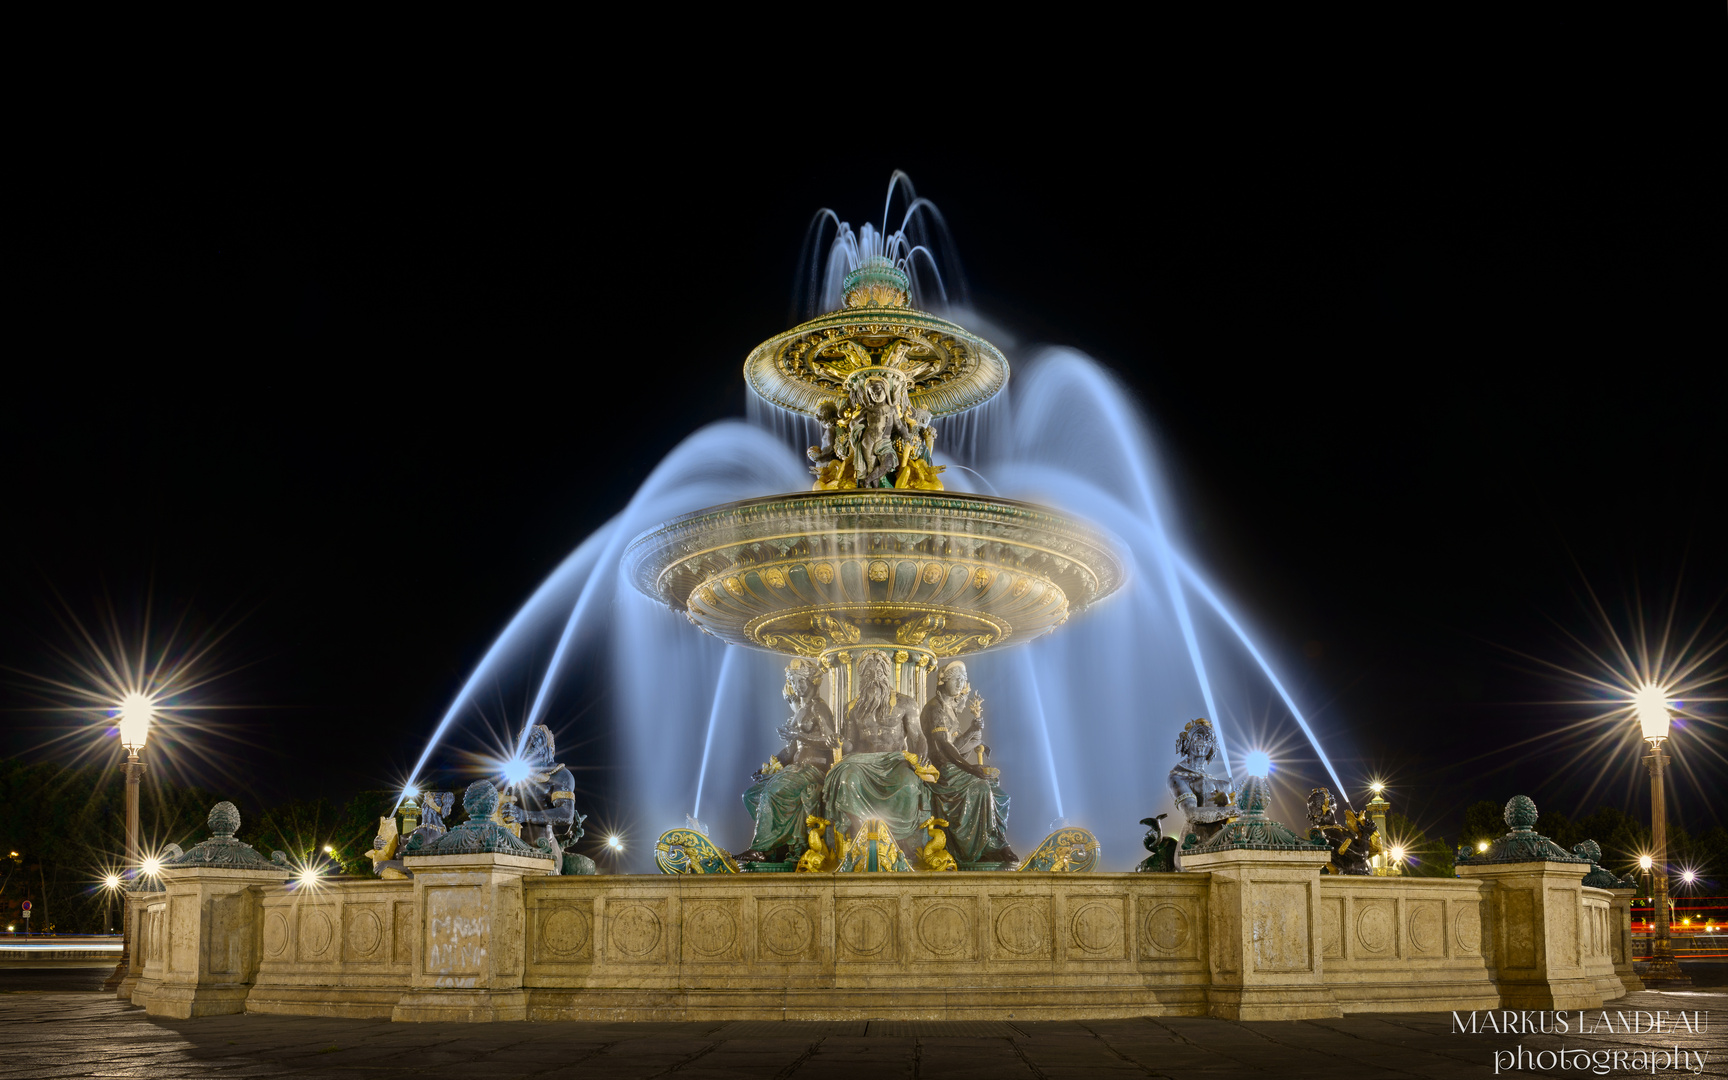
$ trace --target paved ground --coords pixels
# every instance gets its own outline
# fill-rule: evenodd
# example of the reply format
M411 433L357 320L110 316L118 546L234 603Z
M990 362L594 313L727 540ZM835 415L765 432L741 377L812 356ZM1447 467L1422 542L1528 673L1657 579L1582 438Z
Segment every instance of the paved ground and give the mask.
M62 989L71 971L35 982L14 971L0 985L0 1078L126 1077L138 1080L241 1077L424 1078L711 1078L854 1077L871 1080L919 1077L952 1080L1167 1077L1177 1080L1228 1080L1255 1074L1352 1080L1493 1076L1496 1050L1663 1051L1678 1047L1690 1056L1684 1069L1658 1068L1658 1073L1728 1077L1728 994L1718 989L1686 994L1646 992L1613 1003L1616 1013L1706 1010L1709 1024L1702 1033L1525 1037L1453 1033L1451 1014L1361 1015L1326 1021L1245 1024L1186 1018L1061 1022L610 1023L404 1024L360 1020L234 1016L182 1021L154 1020L104 994ZM1575 1072L1526 1064L1522 1071L1574 1076ZM1628 1058L1607 1075L1631 1075Z

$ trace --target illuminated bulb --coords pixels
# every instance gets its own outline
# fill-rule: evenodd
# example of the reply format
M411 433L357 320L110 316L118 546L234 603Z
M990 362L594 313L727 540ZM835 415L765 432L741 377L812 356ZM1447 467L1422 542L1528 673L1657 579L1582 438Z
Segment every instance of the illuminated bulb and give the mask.
M1670 716L1665 692L1661 687L1645 683L1633 697L1634 708L1644 739L1654 742L1667 738L1669 732Z
M420 795L416 785L410 784L403 789L403 798L414 798Z
M327 854L334 854L334 850L333 846L328 844L324 846L323 851Z
M144 748L154 714L154 700L141 693L134 691L124 696L119 707L119 728L122 745L130 751Z
M1369 785L1373 794L1378 795L1382 793L1385 786L1383 782L1375 781Z
M1639 859L1639 865L1642 870L1647 871L1651 870L1654 861L1650 855L1642 855Z
M528 779L531 770L527 762L519 758L512 758L503 764L503 776L507 783L511 785L521 784Z
M300 872L298 876L300 881L304 885L312 885L316 883L319 876L316 869L311 867L307 867Z
M1405 850L1400 846L1394 846L1391 850L1391 855L1394 861L1401 862L1405 859Z
M1264 750L1250 750L1245 757L1245 768L1250 776L1261 777L1268 776L1272 768L1270 756Z
M104 885L108 888L113 889L118 887L120 883L120 879L118 875L114 874L108 874L104 880Z
M1485 840L1478 842L1477 849L1480 852L1484 852L1488 850L1490 846L1489 842Z
M1682 873L1682 880L1688 884L1694 883L1696 876L1694 871L1690 870L1687 870Z
M144 874L150 876L156 876L161 870L161 860L157 857L151 856L145 858L142 862L141 869Z
M614 850L623 850L623 842L621 837L617 835L610 835L607 840L607 845Z

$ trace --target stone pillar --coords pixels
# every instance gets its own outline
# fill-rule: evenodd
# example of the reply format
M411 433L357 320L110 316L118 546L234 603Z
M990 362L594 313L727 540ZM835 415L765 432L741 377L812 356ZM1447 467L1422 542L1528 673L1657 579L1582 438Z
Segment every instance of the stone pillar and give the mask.
M1486 880L1495 886L1490 896L1488 928L1502 1008L1561 1010L1599 1008L1604 1001L1585 965L1581 922L1584 912L1582 878L1588 867L1569 862L1539 861L1535 862L1458 865L1458 877Z
M1539 814L1533 801L1519 794L1507 802L1503 816L1510 830L1482 853L1461 857L1456 870L1459 877L1479 879L1494 885L1489 898L1489 924L1487 928L1502 1008L1564 1010L1599 1007L1603 1000L1595 981L1585 943L1588 939L1583 880L1592 868L1590 861L1565 850L1534 830Z
M1234 850L1183 854L1184 871L1211 873L1208 904L1211 950L1211 987L1208 993L1210 1016L1231 1020L1291 1020L1339 1017L1343 1013L1332 992L1323 985L1319 912L1319 871L1328 861L1328 851Z
M119 978L112 988L120 1001L130 1002L140 980L144 966L142 944L138 942L138 933L146 906L163 895L160 891L144 891L128 890L123 896L123 925L126 945L115 974ZM105 981L104 989L110 988Z
M410 988L392 1010L393 1021L463 1021L526 1020L527 993L523 988L525 917L522 877L549 874L552 865L544 858L500 853L408 855L404 864L413 871L416 915Z
M282 883L286 871L279 867L174 866L165 864L161 875L166 887L165 918L155 932L165 935L160 948L162 964L159 976L138 985L134 1001L150 1015L180 1018L241 1013L259 964L261 889ZM141 894L146 904L164 902L164 893ZM153 956L157 946L146 944ZM140 909L134 917L142 922Z
M1630 908L1637 889L1633 887L1610 889L1613 898L1610 919L1610 948L1615 971L1625 992L1630 993L1646 989L1632 965L1634 956L1631 925Z

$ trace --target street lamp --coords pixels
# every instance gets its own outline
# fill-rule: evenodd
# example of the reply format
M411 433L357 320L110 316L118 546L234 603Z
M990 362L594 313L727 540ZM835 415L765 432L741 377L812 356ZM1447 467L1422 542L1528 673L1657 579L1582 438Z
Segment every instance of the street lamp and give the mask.
M112 928L111 921L112 902L121 885L121 879L119 875L114 873L109 873L104 878L102 883L105 896L105 909L104 932L111 933Z
M126 763L126 804L125 865L136 874L141 868L139 793L143 767L139 755L146 743L155 715L155 700L146 694L134 689L125 694L118 706L120 740L128 755ZM122 952L118 967L104 987L110 990L124 978L129 966L131 947L134 935L128 907L122 906L123 931Z
M1635 694L1633 704L1642 737L1651 747L1647 758L1651 779L1653 851L1639 863L1651 867L1654 926L1651 958L1643 981L1647 986L1668 988L1691 985L1691 980L1680 969L1674 956L1671 938L1672 909L1668 893L1664 772L1665 754L1663 745L1669 734L1670 722L1666 691L1660 686L1645 684Z

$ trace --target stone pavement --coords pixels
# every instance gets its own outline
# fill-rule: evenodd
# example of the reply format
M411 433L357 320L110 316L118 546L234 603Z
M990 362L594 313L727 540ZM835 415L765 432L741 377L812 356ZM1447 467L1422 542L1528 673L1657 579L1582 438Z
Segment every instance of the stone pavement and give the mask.
M1702 1071L1658 1069L1661 1074L1728 1076L1728 994L1718 989L1683 994L1643 992L1612 1003L1611 1012L1707 1010L1708 1026L1699 1034L1552 1036L1453 1033L1451 1014L1354 1015L1333 1021L1242 1023L1192 1018L1086 1021L810 1022L394 1024L383 1021L239 1015L179 1021L155 1020L105 994L44 988L0 990L0 1076L46 1080L63 1077L192 1078L288 1077L377 1078L648 1078L941 1078L945 1080L1168 1077L1178 1080L1230 1080L1255 1074L1352 1080L1493 1076L1496 1051L1520 1045L1529 1052L1565 1047L1612 1051L1669 1050L1708 1054ZM1523 1071L1573 1076L1576 1072L1526 1067Z

